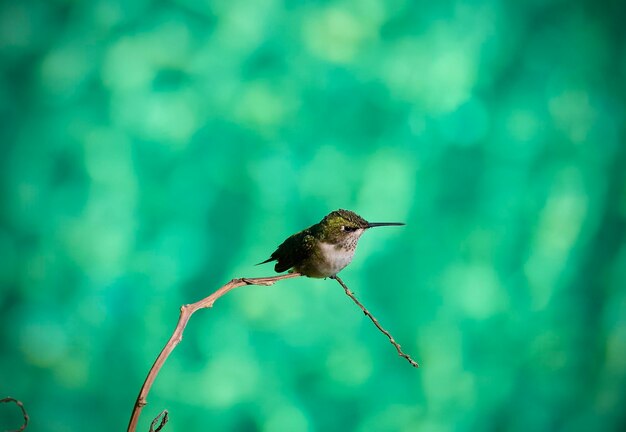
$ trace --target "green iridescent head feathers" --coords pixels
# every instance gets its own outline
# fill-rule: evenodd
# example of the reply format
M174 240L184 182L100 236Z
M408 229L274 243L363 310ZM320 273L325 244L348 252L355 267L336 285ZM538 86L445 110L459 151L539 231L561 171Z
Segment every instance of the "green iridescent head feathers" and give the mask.
M321 222L322 224L338 226L348 226L352 228L359 228L364 229L368 228L369 224L367 221L355 213L354 212L342 209L340 209L332 212L326 216L324 218Z

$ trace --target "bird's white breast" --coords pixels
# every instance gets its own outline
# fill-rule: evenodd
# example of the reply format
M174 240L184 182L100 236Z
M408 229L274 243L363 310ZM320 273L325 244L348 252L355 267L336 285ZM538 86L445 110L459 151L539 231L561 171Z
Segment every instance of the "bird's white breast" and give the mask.
M334 276L351 262L354 254L354 248L349 249L333 244L320 242L319 246L324 259L319 268L320 272L329 276Z

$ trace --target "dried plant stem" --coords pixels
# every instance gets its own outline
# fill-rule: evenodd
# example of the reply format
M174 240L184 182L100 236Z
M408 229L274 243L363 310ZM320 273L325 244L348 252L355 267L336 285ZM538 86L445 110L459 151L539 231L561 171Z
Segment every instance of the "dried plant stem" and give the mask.
M12 402L14 403L21 409L24 421L24 422L20 428L12 431L6 431L9 432L20 432L24 431L27 427L29 422L29 417L25 408L22 402L14 398L10 397L8 397L0 399L0 403L7 403Z
M172 335L152 366L142 386L133 409L127 431L135 432L141 411L147 403L147 396L155 379L163 365L173 350L182 340L183 332L191 316L198 310L212 307L216 300L234 288L249 285L256 285L269 286L280 280L302 276L298 272L271 277L259 278L241 278L232 280L209 296L195 303L182 306L178 322ZM401 357L405 358L413 367L419 367L418 363L401 350L401 346L396 342L389 332L384 329L377 320L358 300L341 279L337 276L333 276L349 296L382 333L386 335ZM168 420L168 411L163 411L151 422L150 431L156 432L161 430ZM21 407L24 413L25 423L20 431L24 430L29 418L20 402L11 399Z
M168 410L164 410L156 416L151 423L150 427L149 432L160 432L163 427L167 424L168 420ZM157 425L158 422L158 427Z
M396 349L399 355L407 360L413 367L418 368L419 364L415 361L407 354L402 351L401 347L395 340L388 331L383 328L378 321L364 306L354 295L341 279L337 276L331 277L336 280L343 288L345 292L363 312L374 324L382 333L386 335L391 343Z
M128 432L135 432L142 408L147 404L147 396L157 375L170 354L182 339L183 332L191 316L198 310L212 307L216 300L231 290L238 287L249 285L256 285L269 286L280 280L302 276L298 273L291 273L272 277L258 278L241 278L232 280L209 296L195 303L182 306L178 322L176 327L172 335L152 366L142 386L134 406L128 426Z

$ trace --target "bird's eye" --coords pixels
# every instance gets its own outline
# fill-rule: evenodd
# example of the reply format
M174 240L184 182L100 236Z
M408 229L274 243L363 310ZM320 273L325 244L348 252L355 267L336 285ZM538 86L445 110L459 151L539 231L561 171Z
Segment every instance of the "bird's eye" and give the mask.
M349 232L353 232L357 230L359 228L347 226L341 226L341 231Z

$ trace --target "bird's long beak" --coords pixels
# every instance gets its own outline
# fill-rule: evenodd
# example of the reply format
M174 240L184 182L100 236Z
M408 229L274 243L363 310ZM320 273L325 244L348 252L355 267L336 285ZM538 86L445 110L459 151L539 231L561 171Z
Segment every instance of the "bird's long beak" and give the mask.
M370 228L384 226L401 226L405 225L405 223L393 222L368 222L368 227L366 228Z

